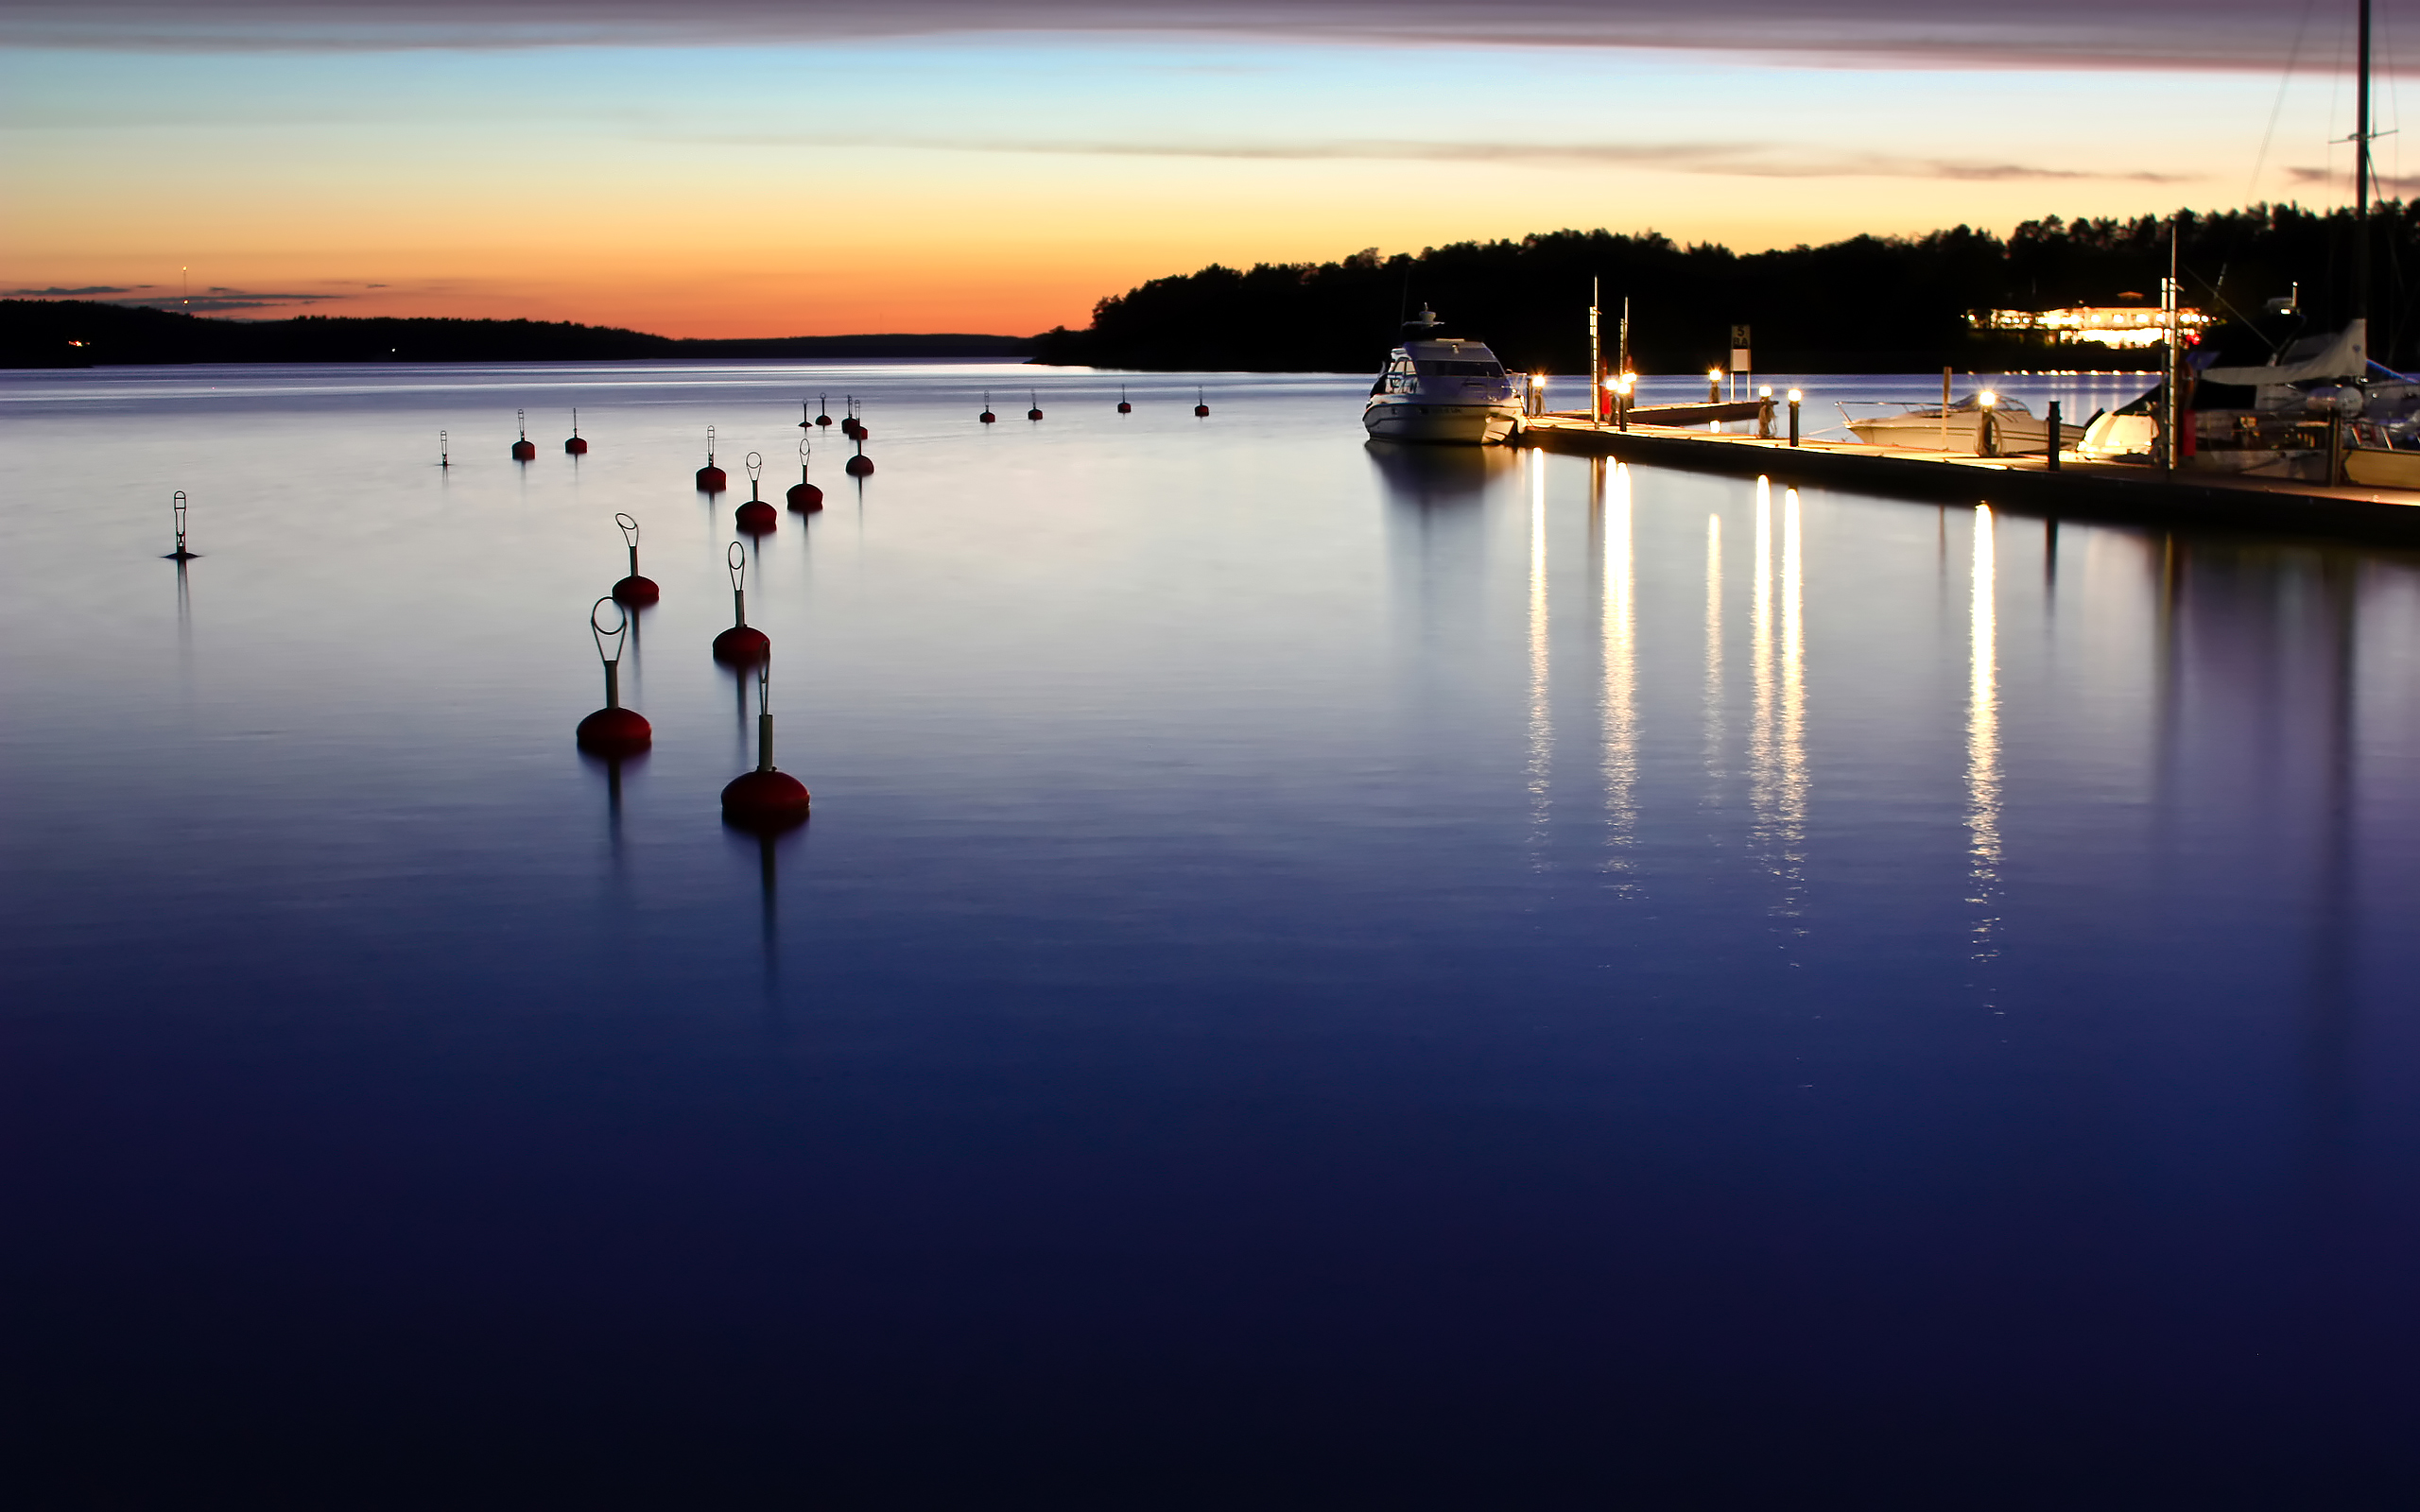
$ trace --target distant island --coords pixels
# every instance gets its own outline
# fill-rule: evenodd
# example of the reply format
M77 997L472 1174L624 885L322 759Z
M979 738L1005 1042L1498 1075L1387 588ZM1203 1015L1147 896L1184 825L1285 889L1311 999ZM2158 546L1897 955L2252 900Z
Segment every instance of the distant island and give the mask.
M606 361L694 358L826 359L986 358L1143 370L1375 371L1407 315L1428 303L1457 332L1483 338L1514 368L1560 373L1584 371L1591 280L1599 287L1609 355L1625 296L1631 301L1633 365L1641 372L1696 372L1724 363L1733 326L1748 325L1759 370L1852 372L2041 369L2143 370L2156 366L2154 352L1990 326L1988 312L2156 304L2169 263L2168 216L2027 221L2006 237L1962 226L1911 237L1873 236L1745 254L1713 244L1683 245L1658 233L1563 231L1382 256L1374 249L1330 263L1218 266L1150 281L1097 303L1091 326L1029 337L943 333L695 340L559 321L317 317L251 321L73 300L0 300L0 367L209 363ZM2296 297L2316 326L2340 326L2348 311L2353 215L2286 204L2178 215L2185 302L2228 320L2257 314L2270 300ZM2420 206L2386 200L2374 211L2371 354L2397 368L2414 364L2413 274L2420 273Z
M911 334L723 339L674 338L619 328L527 320L305 316L287 319L250 320L199 317L177 311L73 300L0 300L0 368L50 368L130 364L602 361L696 358L859 359L919 357L1024 359L1035 350L1033 338L989 335Z
M1725 362L1731 326L1749 325L1756 368L1773 371L1854 372L2032 369L2151 369L2154 352L1978 327L1984 311L2156 304L2169 263L2167 216L2027 221L2006 238L1962 226L1914 237L1866 236L1745 255L1713 244L1682 245L1657 233L1563 231L1382 257L1374 249L1331 263L1220 267L1152 281L1098 302L1086 331L1054 330L1040 337L1034 362L1145 369L1375 371L1405 316L1429 303L1453 332L1481 338L1515 369L1568 373L1587 369L1586 311L1593 279L1601 290L1609 349L1625 295L1631 302L1633 363L1639 372L1700 372ZM2225 319L2258 314L2269 300L2295 295L2314 323L2339 326L2347 311L2353 215L2285 204L2218 213L2180 212L2184 301ZM2420 271L2420 209L2391 200L2375 209L2371 353L2380 361L2409 366L2415 339L2408 280Z

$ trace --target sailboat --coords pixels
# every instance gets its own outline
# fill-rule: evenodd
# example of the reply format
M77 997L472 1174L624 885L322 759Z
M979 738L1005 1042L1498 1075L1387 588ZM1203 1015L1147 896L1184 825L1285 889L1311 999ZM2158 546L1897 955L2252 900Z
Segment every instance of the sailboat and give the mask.
M2169 381L2089 424L2078 454L2085 458L2155 460L2172 468L2420 490L2420 381L2370 359L2367 346L2370 279L2370 191L2372 175L2371 0L2358 0L2355 244L2350 320L2339 330L2275 339L2260 332L2269 357L2259 364L2221 364L2218 352L2178 353L2171 342ZM2300 326L2299 299L2272 301L2269 313ZM2163 295L2166 309L2176 300L2175 240L2171 230L2171 273Z

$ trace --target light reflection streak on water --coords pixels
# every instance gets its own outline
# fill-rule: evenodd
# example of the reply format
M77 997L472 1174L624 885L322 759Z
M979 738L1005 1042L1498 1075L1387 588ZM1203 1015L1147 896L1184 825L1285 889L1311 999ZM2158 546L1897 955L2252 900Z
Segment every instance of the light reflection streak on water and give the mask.
M1989 960L1997 954L1993 936L1998 919L1989 911L1995 901L2001 847L1999 831L2000 783L1997 726L1994 569L1994 516L1988 506L1979 506L1975 511L1972 564L1970 675L1967 768L1969 848L1973 893L1968 902L1986 911L1974 923L1975 959Z
M1603 664L1603 762L1609 846L1617 851L1633 844L1635 826L1634 787L1638 764L1635 704L1635 611L1634 594L1632 478L1626 464L1613 465L1612 489L1604 503L1600 637ZM1625 865L1618 853L1609 864L1617 868Z
M1808 780L1805 742L1806 691L1800 497L1793 488L1785 491L1781 552L1781 618L1778 731L1774 743L1776 842L1787 885L1784 912L1797 913L1801 898Z
M1770 480L1759 476L1756 485L1751 607L1751 725L1748 743L1749 790L1754 852L1779 871L1777 838L1778 762L1776 746L1777 708L1773 588L1773 524Z
M1706 639L1704 696L1705 757L1708 778L1718 784L1723 775L1722 745L1724 734L1722 682L1723 679L1721 522L1720 514L1709 514L1707 524L1705 635Z
M1528 774L1533 843L1543 843L1548 818L1552 732L1549 695L1547 558L1546 525L1545 468L1534 461L1530 465L1531 503L1530 521L1529 635L1530 686Z

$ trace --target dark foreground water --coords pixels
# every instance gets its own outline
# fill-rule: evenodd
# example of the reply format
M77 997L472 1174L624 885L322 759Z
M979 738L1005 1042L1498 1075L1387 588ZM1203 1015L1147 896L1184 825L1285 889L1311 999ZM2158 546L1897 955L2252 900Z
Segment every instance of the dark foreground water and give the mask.
M6 377L0 585L0 1290L11 1504L37 1507L2392 1507L2420 1500L2420 572L2406 555L2080 524L1541 456L1365 447L1357 379L1225 379L1132 382L997 369L110 369ZM819 449L830 507L751 553L750 615L772 635L780 762L815 791L813 823L768 848L721 827L717 791L750 763L754 692L710 663L746 450L793 482L798 398L866 394L879 472L859 493ZM643 568L665 586L624 667L656 749L613 773L570 744L603 689L582 616L623 568L615 509L643 522ZM738 489L710 505L690 488L709 422ZM200 560L162 561L182 487ZM507 461L515 406L533 410L534 464ZM2072 415L2132 392L2074 385ZM595 453L560 452L572 404Z

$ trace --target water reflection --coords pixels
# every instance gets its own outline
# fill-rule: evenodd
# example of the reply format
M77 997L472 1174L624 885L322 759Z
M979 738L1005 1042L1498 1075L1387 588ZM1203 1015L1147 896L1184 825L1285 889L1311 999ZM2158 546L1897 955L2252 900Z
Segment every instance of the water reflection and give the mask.
M1723 643L1722 561L1721 518L1718 513L1708 513L1705 561L1706 597L1704 619L1705 657L1703 699L1704 756L1707 776L1716 794L1725 775L1723 753L1725 731L1723 690L1724 647Z
M1388 492L1397 499L1426 505L1457 505L1477 503L1494 478L1515 465L1538 472L1538 457L1527 450L1509 455L1507 448L1406 444L1374 439L1365 442L1364 451L1377 471Z
M1805 825L1808 785L1805 736L1806 704L1800 505L1796 490L1786 490L1782 509L1777 571L1771 484L1756 480L1754 577L1751 608L1753 703L1750 746L1750 790L1757 852L1782 885L1774 910L1794 917L1803 907Z
M1541 848L1540 863L1550 810L1550 780L1553 733L1549 692L1549 614L1545 481L1547 470L1540 457L1528 468L1530 485L1529 576L1529 644L1528 777L1532 844Z
M1972 926L1974 958L1980 961L1996 958L2000 853L2000 757L1996 666L1995 579L1995 515L1987 505L1975 509L1971 571L1967 750L1967 824L1970 833L1970 903L1980 910Z
M1602 764L1609 846L1608 870L1628 870L1630 861L1621 853L1634 842L1636 815L1634 790L1637 776L1635 609L1634 604L1633 520L1631 475L1626 464L1611 464L1611 491L1606 490L1608 464L1599 458L1593 464L1591 482L1592 522L1602 538L1597 557L1600 570L1600 651L1602 662Z

